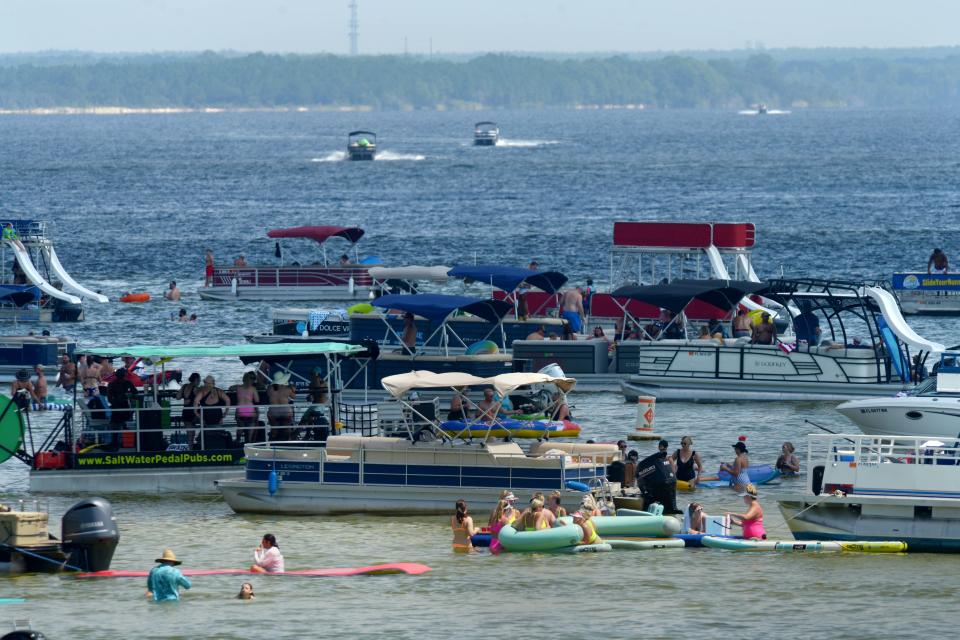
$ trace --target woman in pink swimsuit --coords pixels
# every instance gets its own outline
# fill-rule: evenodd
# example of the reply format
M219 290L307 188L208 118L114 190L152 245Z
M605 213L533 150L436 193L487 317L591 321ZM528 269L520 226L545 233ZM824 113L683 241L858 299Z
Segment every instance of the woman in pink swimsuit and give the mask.
M742 527L743 535L743 539L759 540L766 539L766 535L763 524L763 511L758 500L756 486L752 483L747 485L744 492L739 494L743 499L748 508L746 512L742 514L729 513L731 522Z
M498 534L504 526L511 525L516 521L518 515L512 504L509 501L501 499L498 504L491 519L492 523L490 527L491 539L489 547L491 553L498 554L501 549L501 544L498 538Z
M259 395L255 386L256 375L252 372L247 372L243 375L242 384L236 391L237 396L236 419L238 427L237 435L238 439L246 443L252 442L254 435L254 430L258 417L258 410L255 405L259 403Z

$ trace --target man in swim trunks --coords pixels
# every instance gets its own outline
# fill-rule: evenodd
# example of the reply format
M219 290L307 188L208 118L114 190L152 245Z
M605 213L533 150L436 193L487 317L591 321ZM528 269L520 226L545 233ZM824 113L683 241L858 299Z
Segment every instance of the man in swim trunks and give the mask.
M766 311L761 314L761 322L753 327L753 332L751 342L754 344L770 345L775 344L777 336L776 326L772 323L770 314Z
M168 300L173 301L179 301L181 297L181 293L175 281L170 281L168 290L164 292L163 297Z
M733 321L733 335L735 338L744 337L749 337L752 332L752 323L750 318L745 309L741 308L737 310L737 314Z
M928 274L947 274L949 269L948 260L946 255L941 248L935 248L933 252L928 260L927 271Z
M214 257L212 249L207 248L205 256L205 287L212 286L214 271Z
M61 366L59 372L59 377L57 385L68 391L74 388L77 378L77 372L76 365L73 363L68 355L64 354L61 359Z
M562 296L560 305L562 318L568 321L574 333L580 333L582 329L585 316L585 312L583 304L583 297L579 286L565 291Z

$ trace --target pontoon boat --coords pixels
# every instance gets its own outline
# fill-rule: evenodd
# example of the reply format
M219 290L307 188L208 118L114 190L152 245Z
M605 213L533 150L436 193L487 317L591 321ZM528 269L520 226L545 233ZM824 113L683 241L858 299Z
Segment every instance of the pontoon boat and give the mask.
M348 143L347 147L348 159L352 161L370 161L374 160L377 151L376 136L375 132L361 130L353 131L348 134Z
M479 146L495 146L499 138L500 130L496 123L488 121L483 121L475 124L474 131L474 145Z

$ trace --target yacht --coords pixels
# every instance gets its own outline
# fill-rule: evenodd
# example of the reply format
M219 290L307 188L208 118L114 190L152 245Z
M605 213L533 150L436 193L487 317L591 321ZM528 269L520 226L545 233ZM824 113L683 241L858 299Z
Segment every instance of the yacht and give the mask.
M901 541L907 543L907 551L960 552L960 442L953 439L945 442L925 436L913 437L882 435L815 434L809 436L806 487L803 493L786 495L778 500L780 509L795 538L801 540Z

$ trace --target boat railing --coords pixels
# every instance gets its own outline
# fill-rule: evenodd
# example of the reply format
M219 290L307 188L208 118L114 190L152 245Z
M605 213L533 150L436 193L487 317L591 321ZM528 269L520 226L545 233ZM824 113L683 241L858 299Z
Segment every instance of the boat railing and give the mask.
M349 286L352 278L354 286L372 286L373 282L366 267L359 265L334 266L314 265L299 266L218 267L214 270L213 287L232 287L235 280L237 287L326 286Z
M546 469L556 469L560 472L554 480L557 489L563 490L567 481L573 480L586 483L603 476L606 469L605 462L592 455L531 457L518 448L516 452L489 451L481 445L462 445L452 446L448 443L414 443L402 438L388 439L378 438L376 442L364 442L367 438L348 441L328 441L325 448L318 447L317 443L295 442L254 443L245 447L249 480L252 473L262 473L268 468L277 472L281 480L303 479L304 463L313 463L314 481L319 483L421 486L433 483L458 486L490 486L491 477L479 469L500 469L506 471L506 478L498 478L497 488L528 488L539 482L538 487L546 488L548 482L538 480L538 473ZM335 473L337 480L325 479L325 472Z
M878 493L882 490L895 493L900 489L921 490L925 488L935 492L956 484L956 475L960 466L960 437L945 440L927 436L888 436L829 434L813 434L808 437L808 469L814 470L808 474L808 490L815 495L840 491L844 493ZM949 474L950 481L944 485L944 474Z
M178 451L240 449L244 443L277 440L289 441L295 436L318 440L332 429L328 407L316 404L257 405L250 411L236 405L228 407L195 407L165 404L143 407L90 408L85 402L78 402L77 407L81 414L76 441L79 450L120 449L138 451ZM236 416L238 408L247 415Z

